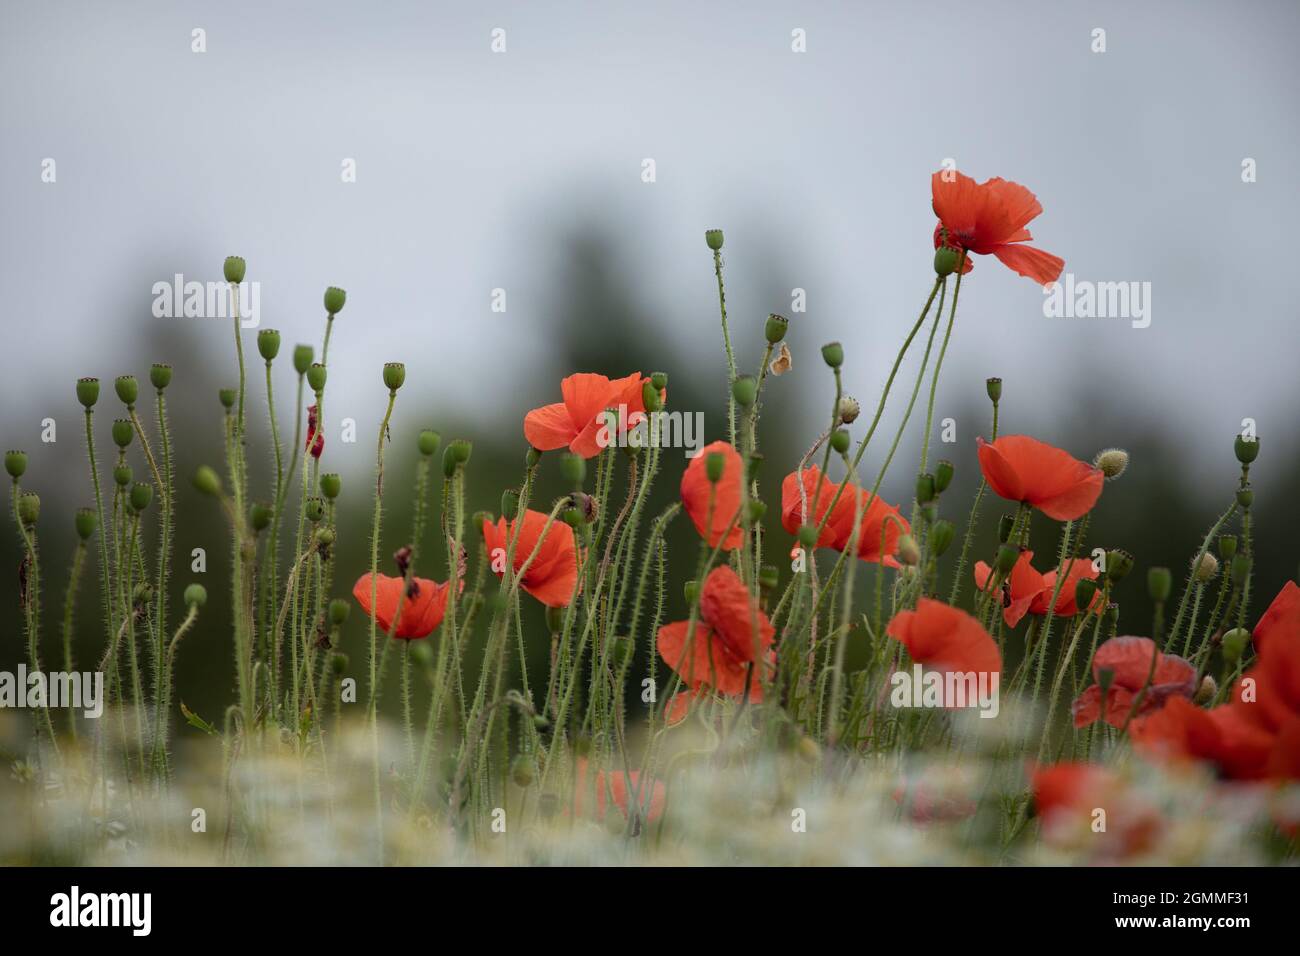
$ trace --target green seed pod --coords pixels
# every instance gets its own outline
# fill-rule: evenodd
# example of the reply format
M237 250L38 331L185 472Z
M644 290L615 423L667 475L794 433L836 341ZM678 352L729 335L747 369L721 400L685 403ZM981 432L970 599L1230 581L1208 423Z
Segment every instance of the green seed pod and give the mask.
M119 487L125 487L131 483L133 476L132 468L126 464L115 467L113 474L115 482Z
M1107 604L1102 614L1104 628L1113 629L1117 623L1119 615L1119 607L1117 603L1113 602Z
M331 286L326 289L323 298L325 310L331 316L336 315L341 311L345 304L346 300L346 293L343 289Z
M308 369L306 375L308 384L312 391L319 394L324 389L327 378L327 371L326 366L320 363L313 363Z
M932 553L935 557L942 556L952 544L955 536L955 525L946 518L933 523L929 535L929 546Z
M458 464L463 465L467 464L470 459L472 451L472 442L462 439L456 439L449 443L448 449L452 452L453 456Z
M238 395L236 388L222 388L218 390L218 397L221 404L228 411L232 409L237 399Z
M578 528L584 524L584 517L583 512L576 508L568 508L563 511L560 518L571 527Z
M18 516L22 524L27 527L34 526L39 518L41 501L36 492L26 491L19 496L17 507Z
M535 469L542 459L543 452L531 446L526 450L525 461L526 467L530 470Z
M652 386L658 391L663 391L666 387L668 379L667 373L663 372L654 372L650 377Z
M738 404L747 408L752 406L757 396L757 381L752 375L743 375L736 378L732 385L732 391L733 397Z
M1238 462L1246 466L1252 463L1257 459L1259 448L1259 437L1246 438L1239 434L1234 438L1234 451Z
M927 524L932 524L938 519L938 509L934 501L921 506L920 511L921 514Z
M419 434L417 440L417 444L420 454L426 457L431 457L437 452L441 441L439 433L430 429L424 429Z
M1225 560L1231 560L1237 551L1238 543L1238 538L1234 535L1222 535L1218 541L1219 556Z
M271 506L262 502L254 502L250 509L250 523L256 533L266 529L270 525L273 515L273 510Z
M1248 484L1246 486L1239 488L1236 494L1236 498L1238 505L1244 509L1249 509L1253 503L1253 491Z
M434 656L428 640L415 640L407 643L412 644L410 653L417 664L423 667L428 667L432 665Z
M1076 583L1075 594L1076 605L1081 611L1085 611L1091 607L1099 586L1096 580L1088 578L1082 578Z
M342 625L347 619L350 613L350 603L344 599L336 598L330 601L328 608L328 615L331 626L338 627Z
M237 256L230 256L225 259L223 266L223 273L227 282L237 284L243 282L246 272L246 264L244 258Z
M651 382L648 380L643 383L642 390L642 400L646 411L652 413L660 410L662 405L660 392L654 388Z
M320 497L312 496L307 499L304 512L305 515L310 522L315 523L319 522L324 517L325 509L323 500Z
M748 520L751 525L760 522L766 514L767 508L766 504L759 500L752 500L748 502Z
M442 460L444 476L449 479L454 476L458 467L458 463L452 447L449 445L444 451Z
M1222 651L1225 662L1230 666L1234 665L1240 660L1251 637L1250 631L1242 628L1235 628L1226 632L1222 638Z
M830 443L832 450L841 455L846 453L851 443L849 432L843 429L838 429L831 434L830 439Z
M150 373L150 381L155 390L161 392L170 384L173 374L172 366L162 363L155 363L151 366Z
M561 475L566 482L575 487L579 487L584 483L586 472L586 462L581 456L570 452L566 452L560 456Z
M940 460L935 464L934 481L934 489L937 494L942 494L949 486L954 475L954 467L952 462L948 460Z
M130 488L129 502L132 509L137 512L142 512L148 507L152 500L153 496L153 489L151 485L147 483L137 482Z
M135 377L131 375L124 375L116 378L114 382L115 391L119 399L129 408L133 407L138 397L138 383Z
M97 513L94 509L86 508L77 509L74 518L74 524L76 532L80 540L84 541L90 538L96 530L98 525Z
M1172 585L1172 575L1169 569L1164 567L1153 567L1148 570L1147 582L1149 595L1153 601L1160 603L1167 601L1171 593Z
M960 260L960 253L958 249L944 245L935 250L934 263L935 274L940 277L945 277L953 273L956 269Z
M779 572L777 567L773 565L765 565L760 568L758 576L758 580L760 588L766 591L772 591L779 585Z
M314 350L312 346L308 344L299 344L295 346L292 358L292 363L297 374L304 375L312 365L314 358Z
M530 755L519 754L512 761L510 767L510 773L512 781L521 788L529 788L535 779L536 765L535 761Z
M689 580L683 586L683 594L688 606L694 606L699 596L699 583L693 580Z
M551 607L547 606L545 613L545 618L549 633L555 634L560 632L563 625L564 609L559 607Z
M315 531L314 538L319 545L326 547L333 545L336 539L336 535L334 529L328 526L322 526Z
M986 380L986 392L992 403L999 404L1002 394L1002 378L993 377Z
M1000 546L995 559L995 569L1004 577L1011 571L1019 559L1021 553L1019 548L1004 543Z
M1015 521L1013 516L1009 515L1003 515L1000 520L999 525L999 541L1004 543L1008 541L1014 528Z
M806 549L810 549L815 546L818 538L818 529L815 524L807 523L800 526L797 534L798 540L801 546Z
M346 672L349 660L346 654L340 653L333 653L330 658L330 668L332 673L337 676L341 675Z
M405 367L403 363L397 362L390 362L383 365L382 376L385 385L391 392L395 392L404 384L405 378Z
M501 502L501 510L502 516L508 521L512 521L517 517L519 504L519 496L517 492L510 489L503 491Z
M214 496L221 494L221 482L219 476L210 466L202 465L196 471L193 478L193 486L203 494Z
M259 331L257 338L257 345L259 353L264 360L268 363L272 362L277 356L281 345L281 335L278 330L269 328Z
M28 458L25 452L17 450L6 451L4 458L5 469L12 478L16 479L21 477L25 473L28 462Z
M132 440L134 433L132 422L126 419L120 419L114 421L111 427L111 433L114 443L120 448L124 449L129 446Z
M1244 585L1249 576L1252 563L1251 558L1244 552L1240 552L1234 556L1230 566L1231 580L1233 585L1239 588Z
M918 476L916 483L916 499L918 503L925 504L933 500L935 495L935 487L936 483L933 475L928 473Z
M336 473L325 473L320 476L319 484L321 493L327 499L332 500L337 499L341 491L341 477Z
M723 248L724 240L723 230L719 229L710 229L705 232L706 243L709 249L717 252Z
M1110 582L1117 582L1127 575L1133 567L1134 559L1130 553L1121 549L1115 549L1108 552L1106 556L1106 571Z
M827 365L833 369L839 369L842 365L844 356L842 344L838 342L832 342L822 346L821 353L823 358Z
M186 587L183 596L184 603L188 606L193 607L201 607L206 603L207 597L207 593L205 588L202 584L196 583L192 583Z
M99 379L94 377L84 377L77 380L76 385L76 393L78 401L87 409L92 408L97 402L99 396L100 386Z
M782 341L787 334L789 322L787 318L778 314L772 313L767 318L765 325L765 337L767 342L774 345Z

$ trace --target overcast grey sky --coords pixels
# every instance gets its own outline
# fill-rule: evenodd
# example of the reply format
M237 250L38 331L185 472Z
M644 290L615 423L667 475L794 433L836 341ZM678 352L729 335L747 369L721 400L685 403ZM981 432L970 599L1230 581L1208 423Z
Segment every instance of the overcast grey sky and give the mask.
M1040 425L1118 380L1137 420L1162 422L1193 446L1217 445L1250 415L1277 450L1295 451L1297 308L1291 289L1295 256L1299 4L1294 2L848 3L634 3L76 2L3 0L0 12L0 261L8 360L0 384L0 419L11 442L36 443L40 417L73 413L71 379L80 374L147 369L152 323L181 322L214 362L234 366L225 322L151 318L151 285L174 274L213 280L225 254L242 253L261 286L261 324L283 328L287 341L319 341L321 289L337 283L349 291L329 383L335 411L369 421L380 413L379 362L405 359L412 388L513 429L525 409L552 400L563 369L547 347L559 237L595 216L622 237L616 255L683 354L721 362L704 227L726 227L732 321L752 323L791 304L757 299L774 254L789 285L807 289L808 312L795 318L796 370L813 396L816 344L839 337L850 357L849 390L871 400L931 281L930 174L948 157L979 180L998 175L1030 186L1046 210L1031 226L1037 245L1062 256L1077 280L1151 282L1151 327L1135 330L1126 319L1045 319L1038 286L983 258L965 287L940 409L994 372L1013 382L1023 422ZM35 407L33 384L52 385L57 407ZM507 289L508 312L489 311L494 287ZM1242 183L1243 159L1256 160L1258 182ZM506 53L491 52L492 29L505 29ZM357 182L340 182L344 159L356 160ZM56 160L57 182L42 183L43 159ZM206 31L206 53L191 52L193 29ZM806 31L806 53L792 52L792 30ZM642 182L643 159L655 159L657 181ZM1106 30L1106 52L1092 52L1094 28Z

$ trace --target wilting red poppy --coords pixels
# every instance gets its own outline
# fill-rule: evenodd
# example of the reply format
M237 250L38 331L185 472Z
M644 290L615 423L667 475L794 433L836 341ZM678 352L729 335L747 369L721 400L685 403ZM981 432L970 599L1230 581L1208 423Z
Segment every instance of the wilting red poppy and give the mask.
M317 432L318 424L318 406L314 404L308 407L308 419L304 449L310 452L313 458L319 459L323 452L324 445L323 430Z
M1104 477L1100 469L1074 458L1063 450L1024 435L1005 435L990 443L981 438L977 438L978 456L984 477L996 494L1005 499L1030 504L1055 521L1072 521L1087 513L1095 504L1101 493Z
M699 614L692 633L690 621L672 622L660 628L657 638L658 652L690 688L710 687L722 694L739 696L744 692L747 673L751 675L750 700L761 701L762 689L758 661L769 667L775 629L734 571L725 565L714 569L706 579L700 594Z
M1026 614L1045 615L1050 607L1056 579L1056 569L1042 574L1031 566L1033 551L1023 551L1007 578L1001 585L1004 620L1009 627L1015 627ZM1078 613L1076 590L1078 581L1084 578L1095 579L1097 574L1089 560L1078 558L1069 561L1066 578L1057 597L1054 616L1071 617ZM986 589L993 571L987 563L980 561L975 564L974 576L977 587L982 591ZM1094 606L1101 598L1094 597Z
M585 458L592 458L602 452L611 437L601 413L608 408L626 407L626 419L618 423L618 429L623 430L636 424L644 415L643 384L648 380L636 372L624 378L612 380L603 375L591 373L578 373L564 378L561 383L563 401L533 409L524 418L524 435L533 447L543 451L565 448Z
M995 177L981 184L956 170L935 172L932 177L932 207L939 221L934 234L935 247L945 244L972 254L992 254L1014 271L1041 284L1057 281L1065 263L1061 258L1036 248L1022 244L1033 238L1025 226L1043 211L1035 195L1022 185ZM963 271L969 271L973 266L968 254Z
M900 566L895 557L899 537L910 530L909 522L901 516L898 510L878 497L874 497L865 503L858 537L857 552L860 559L896 568ZM782 525L790 533L796 533L803 520L805 494L807 499L808 523L820 524L834 500L838 485L821 474L816 465L803 470L801 496L799 472L793 472L785 477L782 487ZM817 545L843 552L850 544L856 510L859 506L855 493L865 499L869 493L855 485L847 485L818 536ZM816 497L816 515L811 514Z
M904 610L895 615L886 628L887 634L904 645L915 662L944 672L1001 674L1001 660L997 644L973 616L938 600L921 597L915 610Z
M352 594L366 613L374 616L379 629L386 635L391 628L400 603L401 611L393 637L406 640L424 638L438 628L444 618L450 585L416 577L412 578L410 589L403 597L405 578L379 574L375 586L375 610L371 609L371 574L366 573L356 580Z
M610 798L626 819L628 815L629 799L629 781L631 785L631 797L636 801L646 822L654 822L662 815L666 800L666 788L662 781L654 781L649 795L639 786L640 771L611 770L597 772L594 777L595 813L597 819L603 821L607 814L607 805ZM577 773L575 799L575 811L580 816L583 812L587 787L588 761L580 758L577 765Z
M720 541L723 550L732 550L741 544L743 535L738 514L742 498L743 464L739 453L728 442L716 441L706 446L690 463L683 473L680 485L680 493L685 508L700 535L707 540L710 547L718 547ZM711 453L723 455L724 467L721 479L715 483L709 482L706 460Z
M529 509L524 514L513 556L513 570L517 572L529 558L540 540L541 548L522 577L521 587L547 607L566 607L571 601L578 576L577 555L573 528L557 518L542 536L549 515ZM500 576L504 573L505 559L516 524L501 518L495 523L485 520L482 529L490 565L494 573Z
M1150 713L1162 707L1170 698L1179 696L1190 698L1195 690L1196 669L1180 656L1160 654L1153 640L1141 637L1116 637L1108 640L1098 648L1093 658L1093 677L1100 682L1102 670L1111 670L1111 682L1105 698L1104 714L1100 683L1088 686L1072 705L1074 725L1079 727L1089 726L1102 716L1111 726L1122 728L1127 724L1135 699L1142 693L1137 715ZM1152 668L1153 654L1155 658L1154 672Z

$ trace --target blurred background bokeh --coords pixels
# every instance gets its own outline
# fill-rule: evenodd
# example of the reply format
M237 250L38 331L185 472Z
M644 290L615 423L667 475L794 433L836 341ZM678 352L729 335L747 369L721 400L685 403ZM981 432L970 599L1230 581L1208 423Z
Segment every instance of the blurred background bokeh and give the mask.
M575 371L668 373L672 407L705 413L707 439L725 437L725 371L706 227L724 227L729 314L741 364L755 370L767 312L789 314L794 371L769 383L763 428L764 493L776 515L780 480L823 426L832 387L817 347L843 341L847 389L870 407L932 280L929 175L947 158L980 180L997 175L1030 185L1046 209L1032 232L1079 280L1151 282L1151 326L1137 330L1126 318L1046 319L1041 289L985 258L965 284L935 417L955 419L957 443L937 448L958 467L944 512L961 524L978 479L973 439L989 427L983 379L1004 378L1003 431L1028 432L1087 458L1113 444L1131 451L1130 472L1106 489L1091 527L1095 543L1132 550L1139 568L1120 588L1124 632L1147 631L1146 567L1182 568L1236 485L1232 438L1246 417L1257 421L1263 448L1256 468L1256 612L1298 567L1297 300L1288 287L1300 194L1295 185L1298 6L1292 2L998 3L387 3L12 2L0 9L0 272L4 293L0 436L33 459L23 485L41 492L47 660L54 656L75 508L92 502L75 378L103 378L97 437L103 461L117 407L110 379L164 360L176 368L169 397L180 481L173 607L186 583L201 578L214 598L180 654L177 697L211 717L230 699L233 680L225 604L228 547L218 511L187 484L198 463L221 464L222 413L215 393L236 380L228 322L152 316L154 282L219 279L223 257L239 253L261 290L260 323L285 335L275 380L282 430L292 432L292 344L321 342L325 286L349 291L331 346L326 467L345 477L336 580L341 594L364 568L383 361L403 360L409 369L394 420L384 555L407 541L417 429L474 440L469 508L493 510L522 473L524 411L559 398L559 378ZM13 524L0 556L0 668L13 669L23 656ZM76 649L83 665L99 653L93 562L81 589ZM252 366L252 451L263 498L271 459L259 371ZM923 415L912 420L884 495L909 502ZM688 523L675 525L671 616L695 553ZM670 452L652 509L672 501L684 459ZM986 498L980 555L991 551L999 506ZM364 619L354 614L343 648L361 662ZM554 461L543 464L543 501L563 490ZM185 555L206 548L208 573L190 575ZM358 422L356 444L339 440L340 419ZM1045 556L1056 545L1044 522L1034 543ZM917 370L919 349L904 364L901 395ZM896 427L903 401L891 403L881 435ZM888 444L882 437L866 459L871 474ZM43 419L55 419L57 441L42 443ZM1258 181L1242 182L1243 160L1255 160ZM506 312L492 311L493 290L506 290ZM207 52L192 53L194 29L203 29ZM505 52L491 51L495 28L505 30ZM42 182L44 160L55 160L56 181ZM1105 29L1106 52L1093 52L1095 29ZM641 667L651 648L636 634Z

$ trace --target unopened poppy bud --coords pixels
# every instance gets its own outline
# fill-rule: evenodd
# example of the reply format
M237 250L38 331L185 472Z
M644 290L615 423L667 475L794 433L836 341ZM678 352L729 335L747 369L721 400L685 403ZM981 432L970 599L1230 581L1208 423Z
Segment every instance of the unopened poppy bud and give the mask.
M757 396L757 381L752 375L743 375L736 378L732 385L732 394L737 403L743 407L748 407L752 406Z
M920 550L914 537L910 534L902 534L897 541L897 552L899 560L903 563L910 566L916 565L920 559Z
M709 482L717 484L722 478L725 470L726 459L723 454L718 452L711 452L706 457L705 465L706 467L706 476Z
M1119 581L1131 571L1134 563L1134 558L1130 553L1121 549L1115 549L1108 552L1106 556L1106 570L1109 580L1113 582Z
M611 652L616 666L620 668L630 661L634 652L634 645L632 639L625 635L619 635L614 637L611 648Z
M346 294L345 290L335 287L328 287L325 291L323 299L326 312L332 316L340 312L346 303Z
M1259 437L1246 438L1239 434L1234 438L1234 451L1238 462L1246 466L1252 463L1257 459L1259 448Z
M1238 587L1244 585L1249 576L1252 563L1251 558L1244 552L1240 552L1234 556L1230 566L1231 579L1233 584Z
M1199 706L1203 706L1211 702L1215 697L1217 693L1217 684L1213 677L1207 674L1203 678L1193 697L1192 702Z
M859 402L850 396L845 396L840 399L838 410L838 414L840 422L846 425L851 424L859 417L861 410Z
M1219 569L1219 563L1215 556L1207 551L1199 556L1199 560L1193 559L1193 574L1196 581L1201 582L1207 582L1214 578Z
M805 523L798 528L798 539L800 543L805 549L809 549L815 546L818 538L818 529L816 525L809 523Z
M237 256L229 256L224 260L223 269L223 273L227 282L237 284L243 282L246 272L246 264L244 258Z
M170 383L173 375L172 366L162 363L155 363L151 366L150 373L150 381L155 390L162 392Z
M131 483L133 476L133 472L130 465L125 464L115 467L113 474L115 483L120 487L125 487Z
M942 556L949 548L955 538L955 525L946 518L933 523L929 533L929 547L934 556Z
M1172 587L1172 575L1169 569L1164 567L1153 567L1148 570L1147 580L1149 595L1154 602L1165 602L1169 598Z
M935 493L935 479L933 475L928 473L918 476L916 483L916 499L918 503L923 504L927 503L933 500Z
M525 459L526 467L530 470L536 468L542 458L543 452L531 446L526 451Z
M1005 543L1000 546L995 559L995 568L999 574L1004 575L1008 574L1014 567L1018 560L1020 555L1020 550L1016 547Z
M272 508L267 504L263 502L255 502L250 509L250 523L254 530L258 532L266 529L270 524L273 514Z
M536 765L535 761L531 755L519 754L512 761L510 767L510 773L512 781L521 788L528 788L533 782L535 778Z
M407 643L412 645L410 652L415 662L420 666L427 667L433 663L434 656L428 641L424 640L418 640Z
M232 409L237 399L237 390L233 388L221 388L218 392L219 401L224 408L228 410Z
M111 435L114 442L119 448L125 448L130 445L134 432L131 421L126 419L120 419L114 421L111 427Z
M152 604L154 599L154 590L152 586L142 583L133 590L132 602L134 606L143 606Z
M787 334L789 322L787 318L778 314L772 313L767 318L765 325L765 337L768 343L774 345L782 341Z
M940 460L935 464L934 479L934 489L937 494L942 494L949 486L954 475L954 466L952 462L948 460Z
M304 513L308 520L313 523L319 522L324 516L325 509L323 501L320 497L312 496L307 499Z
M455 453L450 445L444 450L443 457L443 470L445 478L451 478L456 472L458 465Z
M138 383L135 377L131 375L124 375L116 378L114 382L115 391L120 401L129 408L133 407L138 397Z
M341 653L334 653L330 658L330 668L332 673L337 676L341 675L346 672L349 661L348 655Z
M1244 509L1249 509L1253 503L1253 491L1248 484L1238 489L1236 496L1237 504Z
M822 346L821 352L822 356L828 366L834 369L839 369L842 365L844 356L842 344L838 342L832 342Z
M750 525L760 522L765 515L767 510L766 504L759 500L751 500L748 504L748 516Z
M1014 528L1015 521L1013 516L1009 515L1003 515L1000 520L999 525L999 541L1004 543L1008 541Z
M706 243L709 248L714 251L718 251L723 248L724 240L723 230L717 228L706 230L705 235Z
M314 359L314 350L312 346L308 344L299 344L295 346L292 358L292 363L297 374L304 375L308 370L312 364Z
M325 473L320 476L319 484L321 492L324 497L331 500L337 499L341 491L341 478L339 474L335 473Z
M1243 628L1234 628L1223 634L1222 641L1222 651L1225 662L1233 666L1240 660L1251 637L1250 632Z
M84 377L77 380L76 385L76 393L78 400L85 408L90 409L96 404L99 396L100 386L99 379L94 377Z
M281 342L281 336L278 330L268 328L259 331L257 338L257 347L262 358L269 363L277 357Z
M759 586L764 590L770 591L776 588L779 583L779 572L776 566L772 565L764 565L759 569L758 580Z
M207 597L206 588L201 584L197 583L193 583L187 586L183 594L183 600L185 604L190 607L201 607L206 603Z
M689 580L683 586L683 593L688 606L694 606L699 596L699 585L697 581Z
M849 432L843 429L838 429L831 434L830 439L830 445L835 452L842 455L846 453L851 443L851 438Z
M202 465L196 471L193 478L193 485L199 491L207 495L216 496L221 493L221 481L217 474L210 466Z
M1082 578L1075 584L1075 602L1080 611L1085 612L1090 609L1099 587L1096 580L1088 578Z
M22 493L19 497L17 507L17 513L22 524L29 527L35 525L39 518L41 501L36 492L28 491Z
M551 607L547 606L545 614L545 618L549 633L556 634L560 632L563 626L564 609L559 607Z
M327 379L327 370L326 366L320 363L313 363L308 369L306 375L308 384L313 392L320 393L324 389Z
M501 502L501 512L503 517L509 521L513 521L517 515L519 503L519 497L518 493L510 489L503 491Z
M131 508L137 512L142 512L148 507L152 500L153 494L153 489L151 485L147 483L135 483L130 490L129 501Z
M11 477L16 479L21 477L25 473L28 462L28 458L25 452L17 450L11 450L6 452L4 458L5 468L7 472Z
M986 391L990 400L995 404L999 403L1002 395L1002 378L993 377L986 380Z
M1218 547L1220 556L1226 560L1231 560L1237 551L1238 539L1235 535L1222 535L1218 541Z
M330 601L328 608L328 616L331 626L338 627L345 623L350 613L350 605L346 600L339 598L335 598Z
M586 473L586 462L581 456L570 452L565 452L560 459L561 475L566 482L575 487L580 487L585 479Z
M1109 480L1120 477L1127 468L1129 461L1129 454L1121 448L1110 448L1099 453L1094 460L1094 464L1102 473L1105 478Z
M77 510L74 517L74 526L79 539L84 541L91 537L97 529L98 521L96 512L89 508L82 508Z
M326 526L322 526L315 531L314 537L319 546L328 547L334 543L336 539L336 534L333 528Z
M956 269L960 260L960 253L958 249L944 245L935 250L934 267L937 276L945 277L953 273Z
M405 378L405 367L403 363L395 362L391 362L384 365L382 375L384 384L392 392L396 391L404 384Z
M655 412L659 410L661 406L661 399L659 391L655 389L650 381L646 380L642 386L642 399L644 407L647 412Z

